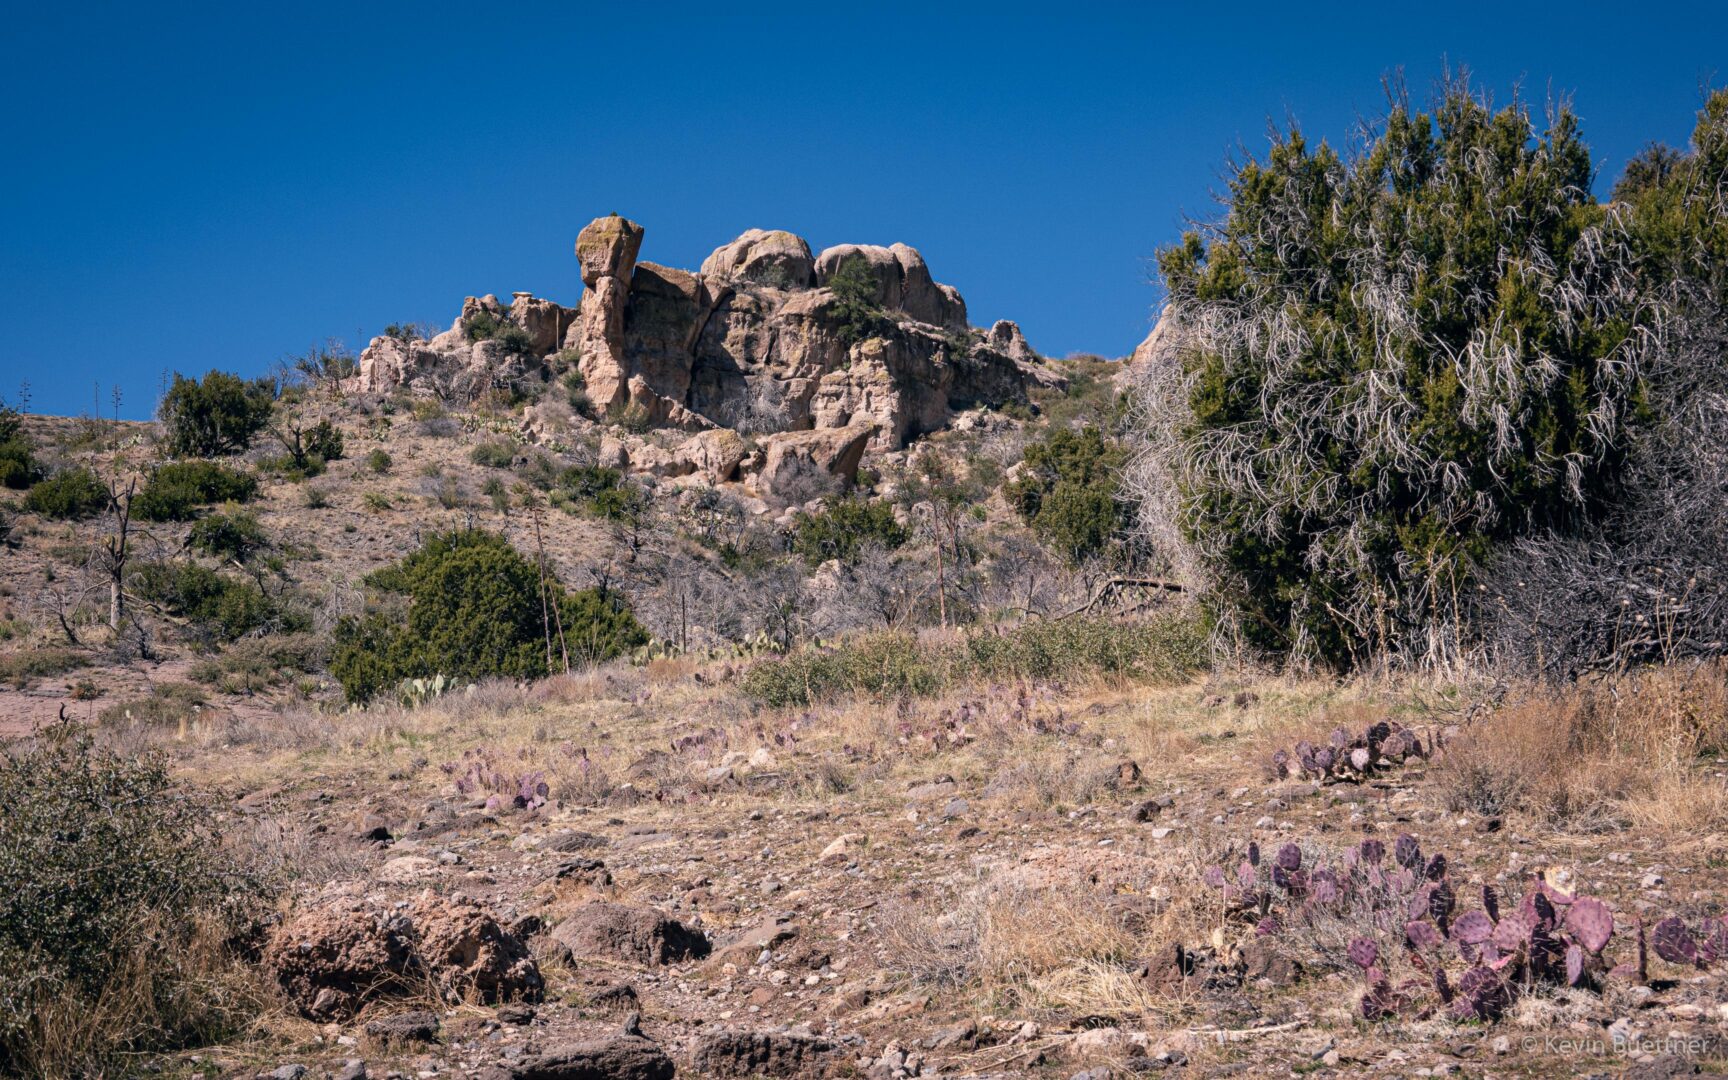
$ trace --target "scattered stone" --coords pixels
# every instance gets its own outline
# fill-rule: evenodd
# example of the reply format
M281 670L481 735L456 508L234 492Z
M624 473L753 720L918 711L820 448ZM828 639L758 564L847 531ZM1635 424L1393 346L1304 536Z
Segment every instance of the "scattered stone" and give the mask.
M368 1022L364 1029L367 1036L388 1043L436 1043L441 1025L438 1016L430 1011L419 1010L385 1017Z
M634 1010L639 1007L640 997L635 987L627 983L614 983L602 987L594 992L589 999L590 1007L607 1011L614 1011L627 1009Z
M516 1026L525 1026L531 1024L537 1017L537 1009L529 1004L513 1003L502 1006L497 1010L496 1017L500 1023Z
M756 957L766 950L771 950L797 937L801 929L799 925L787 917L777 915L760 922L727 941L715 951L715 959L744 966L753 963Z
M306 1075L307 1071L305 1066L298 1064L287 1064L277 1068L269 1074L271 1080L299 1080Z
M596 900L581 907L551 931L550 939L574 957L603 957L646 965L663 965L704 958L710 951L710 943L702 932L690 929L659 910Z
M819 861L824 863L847 860L851 857L854 846L862 844L864 840L863 834L849 833L838 837L825 847L819 857Z
M365 1062L360 1059L348 1059L340 1070L335 1074L335 1080L368 1080L368 1072Z

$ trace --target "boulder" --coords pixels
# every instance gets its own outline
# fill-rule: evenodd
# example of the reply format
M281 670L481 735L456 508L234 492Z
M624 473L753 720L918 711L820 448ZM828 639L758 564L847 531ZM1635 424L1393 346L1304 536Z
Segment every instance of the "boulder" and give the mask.
M610 277L628 280L632 274L645 231L643 227L618 215L614 214L594 219L581 230L574 246L584 286L593 287L601 279Z
M266 942L261 960L288 996L305 1015L322 1020L348 1019L372 1000L417 992L429 979L454 1001L473 995L490 1002L513 998L538 999L544 984L522 941L500 928L489 912L475 901L437 898L428 893L406 911L384 910L366 901L340 900L300 910L277 927Z
M291 1000L304 1014L319 1020L341 1020L355 1015L369 997L406 992L410 987L410 977L417 969L413 924L406 915L381 912L365 904L334 904L299 912L278 926L266 943L261 960Z
M840 1060L840 1045L836 1042L813 1034L791 1031L754 1031L725 1029L706 1033L697 1038L692 1055L692 1066L699 1075L726 1078L772 1077L779 1078L817 1078L825 1075Z
M989 330L985 342L997 352L1018 363L1038 363L1042 359L1030 346L1017 323L1009 320L998 320Z
M528 1057L502 1070L502 1075L513 1080L671 1080L676 1071L672 1059L657 1045L644 1037L633 1035L619 1035L611 1037L567 1043Z
M514 1000L539 1001L544 989L543 979L523 940L503 929L487 909L472 899L443 898L428 894L416 901L411 910L420 960L448 1000L460 1000L472 994L487 1002Z
M750 229L735 240L715 250L701 265L702 276L716 283L746 281L774 288L790 290L809 288L812 283L814 263L809 246L802 238L783 230Z
M782 433L768 438L761 471L756 480L757 493L785 504L802 503L837 490L847 490L854 483L864 452L877 428L872 422L844 428Z
M623 351L631 373L642 378L652 392L684 405L690 391L692 350L715 305L714 295L701 275L644 262L637 263L632 278L623 329Z
M966 308L956 289L935 283L921 254L915 249L901 243L896 243L889 248L899 266L901 280L899 309L917 321L949 330L963 332L967 327Z
M551 940L574 957L599 957L646 965L661 965L679 963L707 956L710 950L708 939L700 931L692 930L658 910L603 901L594 901L579 908L553 930Z

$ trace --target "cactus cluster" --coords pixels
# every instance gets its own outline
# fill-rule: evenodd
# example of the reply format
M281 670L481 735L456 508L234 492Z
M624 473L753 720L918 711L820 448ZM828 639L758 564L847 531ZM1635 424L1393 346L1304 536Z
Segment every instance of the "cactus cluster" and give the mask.
M760 629L754 637L713 646L684 648L674 642L657 638L631 652L629 661L636 666L643 666L652 662L686 657L705 662L755 659L785 653L785 645ZM827 644L818 638L814 643L817 648Z
M537 810L546 805L550 798L550 787L544 770L516 772L499 765L491 755L482 750L464 751L462 762L445 762L439 768L450 777L457 792L465 796L488 793L485 808L488 812L510 809Z
M1276 750L1270 759L1270 771L1274 777L1288 777L1301 779L1358 781L1378 770L1401 764L1411 758L1426 757L1427 749L1415 733L1389 718L1371 725L1355 737L1344 727L1334 728L1324 744L1317 746L1306 740L1299 741L1292 748Z
M1520 994L1540 985L1599 990L1607 978L1646 982L1647 948L1671 963L1703 967L1728 958L1728 918L1707 919L1696 936L1680 918L1663 919L1647 935L1641 922L1636 925L1633 958L1614 965L1605 954L1616 928L1609 906L1597 897L1565 893L1538 876L1516 904L1504 904L1493 885L1479 886L1480 907L1463 909L1442 853L1425 859L1416 838L1404 834L1393 843L1389 865L1385 842L1369 838L1346 852L1341 867L1305 867L1302 850L1293 843L1281 846L1267 867L1253 842L1233 875L1216 865L1203 872L1206 883L1223 893L1227 910L1253 923L1256 935L1273 935L1298 922L1316 923L1324 915L1340 916L1380 935L1396 939L1409 966L1426 976L1393 983L1379 944L1369 935L1354 936L1344 953L1364 975L1360 1010L1365 1019L1449 1017L1456 1020L1494 1021L1502 1016ZM1448 968L1454 953L1464 968L1454 979Z
M453 691L463 684L442 674L438 674L430 678L405 678L400 681L397 688L397 697L403 705L412 708L417 707ZM465 689L471 693L473 688L472 684L468 684Z

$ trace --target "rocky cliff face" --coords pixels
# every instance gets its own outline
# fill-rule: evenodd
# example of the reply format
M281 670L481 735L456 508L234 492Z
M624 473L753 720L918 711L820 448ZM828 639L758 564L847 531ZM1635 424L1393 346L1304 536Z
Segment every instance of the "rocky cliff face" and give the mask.
M813 255L806 241L788 232L753 229L712 253L695 273L637 260L645 230L624 217L599 217L582 230L575 245L585 290L576 309L520 293L508 304L493 297L469 298L452 328L428 341L376 337L363 353L353 389L364 392L475 390L529 376L553 377L574 364L598 410L614 416L633 410L652 426L698 431L727 428L761 435L831 429L834 443L893 449L946 424L952 409L1024 402L1029 384L1058 381L1011 322L999 322L987 332L969 327L964 300L954 288L935 282L919 252L907 246L840 245ZM861 261L875 287L869 329L860 333L851 307L828 286L852 261Z

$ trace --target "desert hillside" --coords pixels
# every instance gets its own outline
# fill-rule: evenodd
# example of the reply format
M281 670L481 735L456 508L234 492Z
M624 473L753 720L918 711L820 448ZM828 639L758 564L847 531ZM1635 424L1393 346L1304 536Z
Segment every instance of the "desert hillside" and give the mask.
M1161 317L1132 357L1041 356L1013 321L973 327L965 299L904 242L812 247L792 232L751 228L689 271L656 264L644 227L615 213L572 228L581 295L452 298L449 328L396 324L353 353L336 341L259 373L175 373L150 421L0 412L0 1075L541 1080L1275 1076L1672 1077L1728 1068L1728 527L1728 92L1708 98L1685 150L1652 145L1601 201L1575 115L1493 105L1460 80L1419 106L1401 98L1348 154L1278 129L1264 158L1232 162L1225 211L1160 252Z

